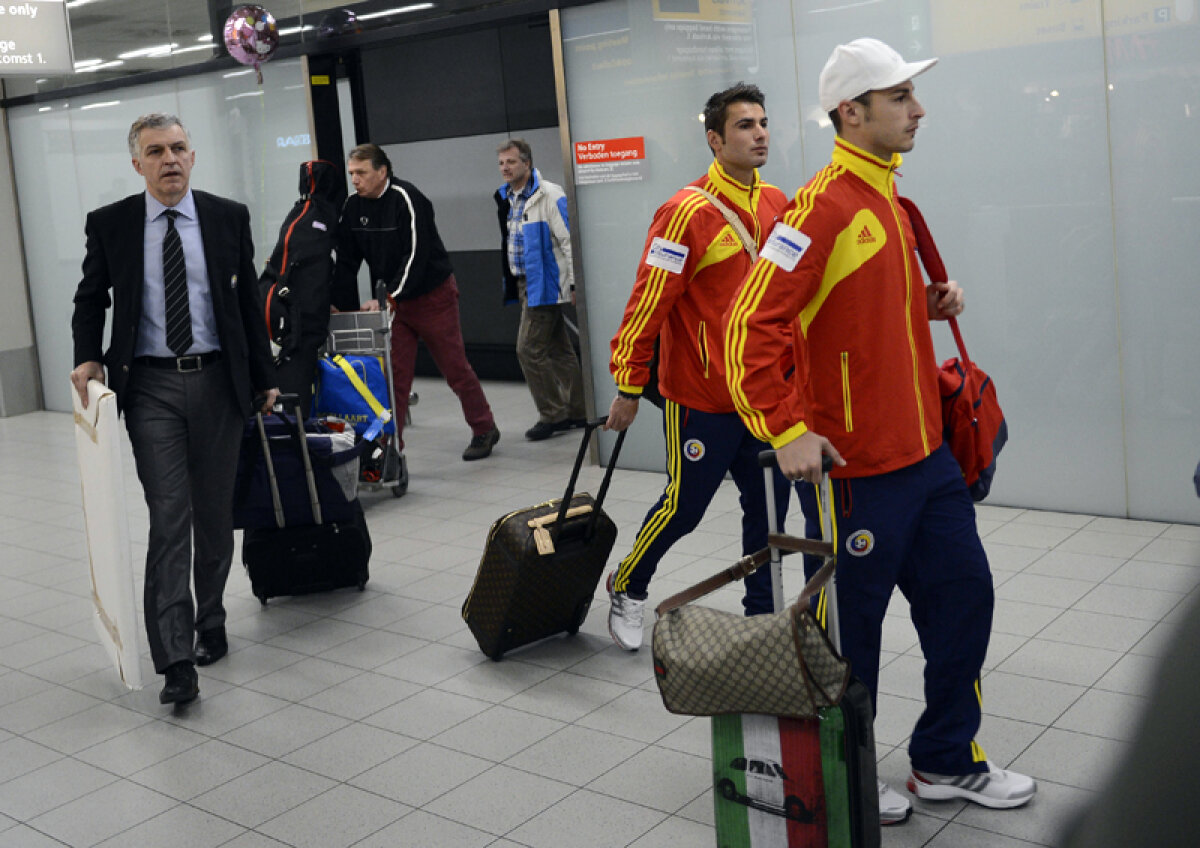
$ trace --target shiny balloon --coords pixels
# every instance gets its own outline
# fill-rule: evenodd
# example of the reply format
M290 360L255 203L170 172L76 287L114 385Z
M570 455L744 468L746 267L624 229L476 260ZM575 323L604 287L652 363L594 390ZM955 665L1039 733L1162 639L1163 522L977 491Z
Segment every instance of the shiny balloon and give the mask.
M226 20L223 31L224 43L230 55L241 64L251 66L255 69L258 83L262 83L261 65L272 57L279 43L278 27L273 16L262 7L255 5L244 5L235 9Z

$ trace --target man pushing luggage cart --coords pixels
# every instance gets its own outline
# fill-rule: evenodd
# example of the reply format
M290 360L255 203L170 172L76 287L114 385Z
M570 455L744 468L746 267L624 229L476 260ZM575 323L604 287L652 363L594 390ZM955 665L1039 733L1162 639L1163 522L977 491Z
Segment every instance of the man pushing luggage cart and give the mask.
M337 257L331 293L331 304L341 312L386 310L391 333L387 363L392 371L388 383L393 403L396 448L400 456L399 479L406 480L402 428L414 374L419 340L424 342L439 371L458 398L473 438L461 455L465 462L489 457L500 436L491 408L466 355L459 318L459 294L450 260L436 228L433 205L412 183L395 178L386 152L375 144L362 144L351 150L347 166L355 191L346 201L339 219ZM384 284L383 292L360 304L358 270L365 259L374 285Z

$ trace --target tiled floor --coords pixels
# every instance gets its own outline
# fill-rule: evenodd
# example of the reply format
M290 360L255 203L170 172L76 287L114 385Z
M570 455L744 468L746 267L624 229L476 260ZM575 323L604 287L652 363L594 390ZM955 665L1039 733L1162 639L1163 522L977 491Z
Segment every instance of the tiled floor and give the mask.
M556 639L494 664L481 655L459 616L490 522L503 512L556 495L577 444L572 436L532 445L520 437L534 416L523 385L487 385L504 437L491 460L464 464L458 456L469 437L451 393L440 381L420 381L415 425L407 432L412 482L406 498L366 497L375 548L367 590L274 601L263 610L236 565L228 593L232 654L201 674L201 700L175 713L157 704L158 679L144 662L149 687L130 693L118 683L94 637L71 419L51 412L0 420L0 841L8 848L60 845L150 848L156 846L452 848L470 846L549 848L688 848L713 845L707 720L672 716L663 709L653 682L649 650L629 655L612 646L600 601L577 638ZM998 602L984 686L986 714L980 740L995 761L1037 776L1041 792L1027 808L1008 812L921 803L910 823L884 832L885 847L1054 845L1055 834L1100 784L1125 745L1144 690L1184 599L1200 586L1200 528L983 506L978 519L993 565ZM905 740L921 705L921 659L901 597L887 620L877 735L881 775L899 785L906 774ZM651 595L660 598L718 570L739 552L736 493L726 484L703 525L664 560ZM621 555L663 479L656 473L618 472L607 507L622 529L614 556ZM145 511L130 461L127 476L135 559L144 555ZM714 603L737 610L739 596L730 588ZM588 467L584 482L594 490L600 471Z

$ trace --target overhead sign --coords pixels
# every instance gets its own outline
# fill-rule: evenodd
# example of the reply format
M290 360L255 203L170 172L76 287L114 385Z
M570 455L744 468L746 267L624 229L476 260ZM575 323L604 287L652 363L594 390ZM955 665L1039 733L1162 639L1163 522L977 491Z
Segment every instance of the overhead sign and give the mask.
M626 138L581 141L575 143L575 173L577 185L639 181L643 179L643 166L645 162L645 137L628 137Z
M20 2L0 0L0 76L34 75L41 76L74 73L74 65L65 0L24 0Z
M1197 22L1196 0L1050 0L931 0L930 11L934 41L933 52L938 55L1087 38L1128 36L1161 31L1179 26L1194 26Z
M757 47L752 0L654 0L653 4L656 38L656 53L674 64L705 67L726 65L757 69Z

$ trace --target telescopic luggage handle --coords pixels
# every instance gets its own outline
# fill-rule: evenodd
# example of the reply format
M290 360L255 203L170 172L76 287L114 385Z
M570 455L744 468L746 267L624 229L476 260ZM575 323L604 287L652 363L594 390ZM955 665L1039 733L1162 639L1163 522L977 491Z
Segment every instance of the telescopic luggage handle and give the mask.
M832 456L822 455L822 480L816 487L822 539L832 546L828 556L836 557L836 541L833 530L832 501L828 475L833 466ZM768 527L769 536L778 536L778 530L774 505L774 471L778 466L776 451L766 450L759 453L759 465L763 467L767 495ZM833 567L826 588L826 630L835 649L840 653L841 644L836 593L836 567ZM769 548L774 610L781 610L784 606L782 581L781 553L779 548L773 545Z
M607 423L607 416L585 421L585 432L578 451L570 479L561 502L559 513L554 523L555 534L564 524L593 431ZM590 538L594 531L600 510L607 493L620 451L626 435L627 430L619 433L608 462L600 488L594 500L593 510L588 523L585 538Z
M277 397L272 411L277 413L286 408L286 404L291 403L294 407L298 437L297 441L304 468L314 523L320 526L323 522L312 465L303 428L303 417L298 395L293 393L281 393ZM269 485L277 526L282 529L286 524L282 503L278 488L278 483L267 435L261 405L266 396L261 396L255 399L256 421L268 477Z

